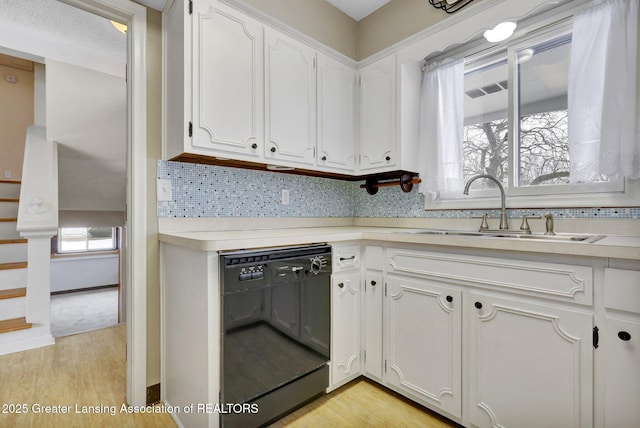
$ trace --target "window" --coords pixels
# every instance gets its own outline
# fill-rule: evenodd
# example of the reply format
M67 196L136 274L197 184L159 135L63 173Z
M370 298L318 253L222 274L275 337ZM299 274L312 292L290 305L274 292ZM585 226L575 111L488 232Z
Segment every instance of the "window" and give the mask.
M571 38L569 34L560 34L538 40L524 42L472 61L465 63L465 80L463 149L464 155L463 171L465 180L477 174L490 174L499 179L505 187L513 189L531 186L543 186L569 183L569 170L567 90L568 62ZM509 99L513 99L513 117L519 117L513 127L509 120ZM509 91L509 67L511 63L514 70L512 79L515 90ZM478 183L475 188L492 185L491 181ZM510 129L515 138L509 139ZM558 192L557 188L548 192Z
M520 38L480 51L461 53L464 58L464 69L462 153L462 182L478 174L491 174L502 183L509 198L508 207L633 206L639 204L634 195L639 181L595 175L586 180L571 176L574 166L569 148L569 69L572 56L572 21L567 19L559 23L535 30ZM491 208L497 196L495 183L489 180L478 180L471 186L470 197L462 196L462 190L442 192L425 199L425 209L460 208Z
M115 228L107 227L82 227L78 228L63 228L59 229L58 238L58 253L88 252L97 251L107 251L117 249L116 236Z

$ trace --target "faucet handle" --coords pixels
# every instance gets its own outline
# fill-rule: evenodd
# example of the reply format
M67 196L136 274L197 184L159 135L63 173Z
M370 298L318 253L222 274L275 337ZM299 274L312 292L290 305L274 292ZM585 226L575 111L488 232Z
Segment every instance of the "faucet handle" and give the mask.
M546 229L545 235L555 235L554 229L554 225L553 216L551 213L546 213L544 216L546 219L545 225Z
M524 233L529 234L531 234L531 230L529 225L528 223L528 219L541 219L541 216L536 216L524 215L523 218L520 228L520 230L524 231Z
M481 215L483 216L472 216L472 218L481 218L482 220L481 225L479 229L479 231L481 231L489 229L488 223L487 220L487 214L485 213Z

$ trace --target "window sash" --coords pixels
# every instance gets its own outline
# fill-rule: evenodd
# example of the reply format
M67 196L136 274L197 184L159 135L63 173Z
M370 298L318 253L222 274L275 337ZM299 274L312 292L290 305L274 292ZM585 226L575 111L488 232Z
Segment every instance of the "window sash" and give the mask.
M624 179L614 182L574 184L550 184L534 186L517 186L520 175L519 166L519 150L516 150L516 140L519 148L520 143L519 132L520 122L517 91L511 88L518 88L516 55L518 51L528 46L534 46L543 42L571 34L572 30L572 19L566 18L558 22L543 27L513 41L505 42L479 52L460 53L465 59L465 75L475 72L491 64L501 62L500 54L506 50L509 93L508 110L509 127L508 136L508 179L504 189L508 197L507 206L513 208L608 206L634 206L640 204L640 180ZM425 194L425 209L493 208L498 198L496 189L476 190L472 188L467 196L455 193L442 193L435 199Z
M90 227L85 227L83 228L61 228L58 230L57 247L57 253L61 254L76 253L87 253L105 251L112 251L117 249L116 233L115 228L111 227L111 238L101 238L98 240L111 240L111 245L107 247L91 248L91 241L97 241L97 239L92 239L89 232ZM76 240L78 243L83 242L83 248L71 249L68 248L64 249L65 241L64 237L65 233L65 229L84 229L83 234L85 239L79 240L81 239ZM67 240L67 243L72 240Z

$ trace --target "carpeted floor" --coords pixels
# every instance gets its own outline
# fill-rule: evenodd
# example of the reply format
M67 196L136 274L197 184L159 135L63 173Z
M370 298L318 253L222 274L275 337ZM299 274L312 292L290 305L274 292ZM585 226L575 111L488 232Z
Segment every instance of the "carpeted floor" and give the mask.
M116 286L102 289L51 295L51 329L53 337L60 337L118 325L118 290Z

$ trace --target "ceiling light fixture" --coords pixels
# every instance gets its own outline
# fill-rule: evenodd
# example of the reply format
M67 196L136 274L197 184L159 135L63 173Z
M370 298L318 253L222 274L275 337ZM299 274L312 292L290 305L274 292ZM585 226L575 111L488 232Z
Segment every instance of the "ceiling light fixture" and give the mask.
M474 0L428 0L431 5L438 9L444 10L445 12L450 14L455 12L461 9L473 1Z
M125 34L127 34L127 25L111 20L111 24L119 31Z
M492 29L485 31L483 35L486 40L493 43L498 42L505 40L510 37L513 33L516 27L516 23L512 22L501 22Z

